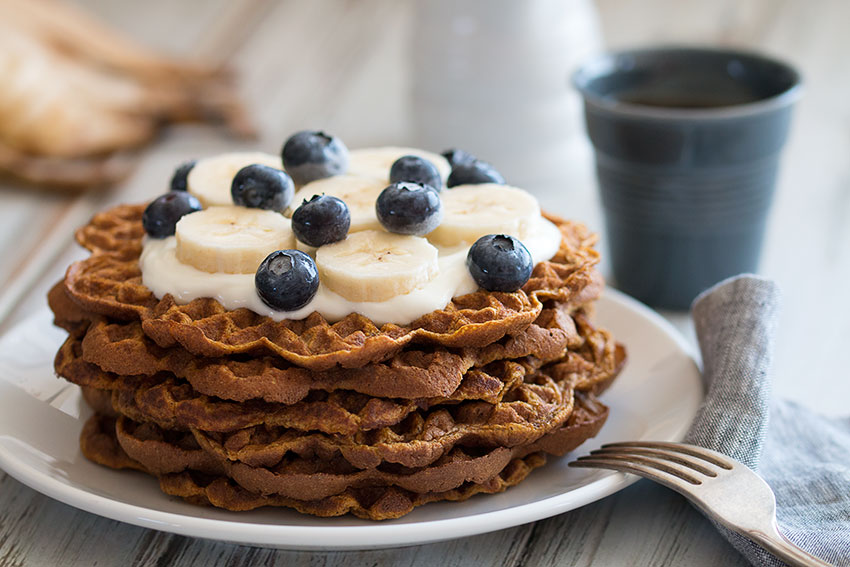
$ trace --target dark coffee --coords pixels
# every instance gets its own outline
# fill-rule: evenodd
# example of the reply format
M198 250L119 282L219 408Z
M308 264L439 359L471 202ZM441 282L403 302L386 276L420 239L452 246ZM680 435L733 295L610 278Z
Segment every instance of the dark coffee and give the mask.
M680 89L660 89L653 87L637 87L628 89L621 92L612 93L611 97L619 101L643 106L691 109L727 107L755 102L763 98L760 94L745 86L741 85L728 84L723 88L714 88L701 92L688 91L683 93Z
M794 71L780 63L750 55L719 51L687 49L663 49L659 50L641 50L612 55L604 63L585 68L575 76L583 91L606 101L615 101L662 109L713 109L748 104L772 98L790 90L800 81Z

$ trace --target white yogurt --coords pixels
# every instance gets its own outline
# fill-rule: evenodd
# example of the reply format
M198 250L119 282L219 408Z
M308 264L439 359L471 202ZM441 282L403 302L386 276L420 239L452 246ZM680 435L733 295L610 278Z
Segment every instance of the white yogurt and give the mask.
M316 311L330 321L337 321L354 312L362 314L377 324L392 323L404 325L431 311L444 308L454 297L473 292L478 289L465 264L469 247L439 248L439 273L423 286L408 293L380 302L353 302L343 298L320 283L316 294L308 304L295 311L277 311L265 304L257 294L253 274L208 273L182 263L176 258L176 240L174 236L163 239L145 238L139 263L144 284L159 298L170 293L178 304L185 304L195 299L207 297L217 300L228 310L246 308L275 320L302 319ZM551 259L559 249L562 235L555 225L541 217L522 241L531 254L535 264Z

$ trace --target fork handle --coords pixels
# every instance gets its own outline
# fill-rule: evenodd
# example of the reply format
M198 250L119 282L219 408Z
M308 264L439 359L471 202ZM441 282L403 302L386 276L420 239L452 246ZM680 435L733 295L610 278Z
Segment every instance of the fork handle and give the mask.
M744 533L751 539L772 553L781 560L794 567L832 567L832 565L806 552L786 538L779 530L774 520L771 525L769 530L765 531L757 530L746 530Z

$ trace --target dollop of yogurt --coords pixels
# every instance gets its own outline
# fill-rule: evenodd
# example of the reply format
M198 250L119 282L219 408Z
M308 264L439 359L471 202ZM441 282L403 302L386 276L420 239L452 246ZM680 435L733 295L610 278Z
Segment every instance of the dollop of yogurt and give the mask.
M208 297L216 300L229 310L245 308L278 321L286 319L303 319L315 311L330 321L337 321L354 312L361 314L379 325L390 323L401 325L407 324L427 313L444 307L455 297L476 291L478 287L466 267L466 259L469 247L438 248L438 274L424 285L408 293L378 302L352 302L335 293L320 283L317 293L307 305L295 311L277 311L265 304L257 294L253 274L209 273L180 262L176 254L176 238L172 236L164 239L145 238L139 263L143 282L159 299L170 293L178 304L185 304L195 299ZM551 259L557 252L561 243L561 234L557 226L541 217L530 228L522 241L529 251L535 264Z

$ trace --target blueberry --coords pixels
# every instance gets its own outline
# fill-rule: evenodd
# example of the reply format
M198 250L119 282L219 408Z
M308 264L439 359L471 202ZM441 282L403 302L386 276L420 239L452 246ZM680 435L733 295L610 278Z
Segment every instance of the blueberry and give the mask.
M312 258L303 252L296 250L279 250L272 253L263 260L258 269L255 276L255 285L258 294L264 303L276 310L293 311L298 309L309 303L316 293L319 285L319 278L316 265Z
M395 161L391 167L390 172L390 183L403 182L410 182L428 185L438 191L442 190L442 182L439 171L433 163L418 156L406 155Z
M142 224L148 235L154 238L164 238L175 234L175 225L184 215L202 210L202 206L196 197L184 191L173 191L155 198L146 208L142 217Z
M305 200L294 212L291 219L293 232L298 240L310 246L317 247L339 241L345 238L350 227L351 217L349 209L345 202L336 197L322 194L313 196L309 201Z
M288 207L294 196L294 185L290 176L283 171L272 167L260 164L251 164L239 170L233 178L231 186L231 193L234 204L242 206L277 211L282 211Z
M475 161L477 158L471 154L461 149L453 148L446 150L441 154L449 163L451 167L453 167L461 163L467 163Z
M349 155L347 147L337 138L320 131L300 131L289 138L285 143L282 150L282 158L285 170L299 186L315 180L341 174L347 170Z
M412 235L422 236L434 230L440 223L442 219L442 204L437 190L429 186L416 183L398 182L389 186L382 191L376 202L376 213L379 221L389 232Z
M488 163L478 160L474 160L469 162L461 162L453 166L447 181L447 187L451 188L458 185L492 183L501 184L505 184L505 180L493 166Z
M521 288L529 280L533 267L533 260L528 250L518 239L508 235L487 235L478 239L469 250L466 262L468 268L473 278L480 287L490 291L512 292Z
M188 175L197 162L197 160L193 160L182 163L174 172L170 182L170 191L187 191L187 179Z

